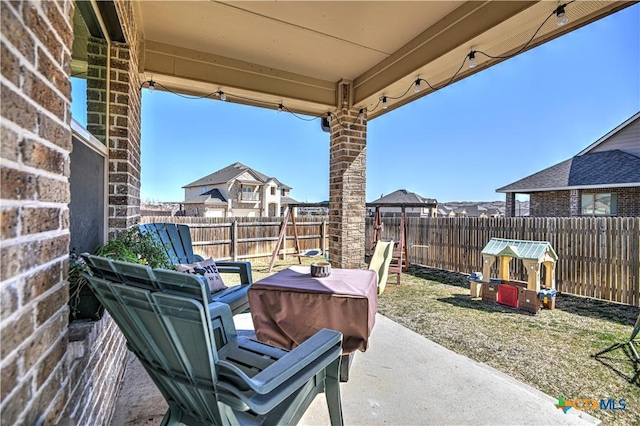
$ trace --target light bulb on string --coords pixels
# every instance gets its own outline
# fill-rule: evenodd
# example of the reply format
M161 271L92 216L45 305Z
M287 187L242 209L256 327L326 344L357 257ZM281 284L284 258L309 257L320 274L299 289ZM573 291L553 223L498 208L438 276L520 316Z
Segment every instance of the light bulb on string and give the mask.
M415 82L414 92L417 93L419 93L421 89L421 80L418 78Z
M559 26L563 26L567 24L569 20L564 8L564 5L559 5L555 12L557 17L557 25Z
M279 104L277 109L278 113L281 113L283 110L283 105L281 104Z
M327 116L326 118L328 122L331 122L332 118L331 116L331 112L329 112L328 111Z
M387 109L388 108L387 97L385 96L383 96L382 101L382 107L383 109Z
M227 98L225 93L221 91L219 91L220 100L222 101L226 101Z
M472 68L476 67L477 66L477 62L475 56L476 51L471 51L468 56L469 60L469 67Z
M358 118L363 119L364 117L364 110L362 107L359 111L358 116Z
M155 82L152 80L150 80L148 84L148 89L150 93L153 93L155 89Z

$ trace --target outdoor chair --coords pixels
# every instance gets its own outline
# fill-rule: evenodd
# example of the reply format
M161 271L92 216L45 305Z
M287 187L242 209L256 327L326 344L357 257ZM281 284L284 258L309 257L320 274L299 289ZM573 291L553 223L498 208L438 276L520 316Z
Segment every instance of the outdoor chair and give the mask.
M208 288L205 280L193 275L104 259L125 283L93 274L83 274L94 292L124 334L129 349L134 353L159 389L169 406L161 425L185 425L296 424L319 391L325 392L332 425L342 425L343 421L338 377L341 351L342 333L325 329L319 331L292 351L281 349L250 338L237 335L229 306L223 303L209 303ZM96 256L87 256L96 264Z
M369 265L368 269L373 270L377 273L378 281L378 295L381 295L384 291L388 277L389 266L392 259L394 245L393 241L385 242L387 241L377 241Z
M629 358L633 364L634 370L634 374L629 381L631 383L636 383L640 378L640 356L636 347L636 345L640 344L639 336L640 332L640 314L639 314L633 327L628 341L618 342L591 356L601 361L600 357L603 355L618 349L622 349ZM640 384L640 382L636 384Z
M202 256L194 254L189 226L183 224L167 223L147 223L138 226L142 233L153 235L165 248L170 261L174 264L192 264L204 260ZM242 312L249 308L247 292L252 280L251 262L238 262L216 261L216 267L220 273L227 273L240 274L240 285L230 287L224 290L214 293L212 301L226 303L231 307L233 314Z

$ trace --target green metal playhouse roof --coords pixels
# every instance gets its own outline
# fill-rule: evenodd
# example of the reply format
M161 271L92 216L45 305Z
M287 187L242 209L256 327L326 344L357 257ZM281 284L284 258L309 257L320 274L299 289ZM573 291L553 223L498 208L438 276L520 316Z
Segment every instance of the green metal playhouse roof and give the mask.
M517 240L496 238L492 238L482 250L482 254L497 256L508 256L521 259L541 260L548 256L556 262L558 257L550 243L545 241L535 241Z

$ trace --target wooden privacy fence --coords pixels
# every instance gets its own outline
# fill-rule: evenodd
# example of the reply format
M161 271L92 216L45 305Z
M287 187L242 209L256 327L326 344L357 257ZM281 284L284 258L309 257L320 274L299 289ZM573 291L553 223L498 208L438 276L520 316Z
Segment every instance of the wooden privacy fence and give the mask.
M482 250L491 237L550 242L559 256L556 271L556 286L562 292L632 305L640 307L640 218L424 218L408 217L408 234L409 259L412 263L465 273L482 270ZM251 218L142 217L142 223L159 222L183 223L190 226L195 251L205 256L223 260L234 259L268 260L275 248L282 219L277 217ZM327 217L296 217L301 250L321 248L325 253L328 249ZM400 218L383 218L384 227L382 239L398 239ZM522 263L514 260L510 265L512 279L527 280ZM287 237L280 253L294 252L293 230L290 222L287 227ZM367 218L365 245L369 247L374 218ZM497 262L491 276L497 278Z
M211 257L220 260L268 260L274 251L282 224L283 218L275 217L244 217L222 218L142 216L141 223L166 222L186 224L190 227L195 252L202 255L206 258ZM328 249L327 242L327 224L326 217L319 217L296 217L297 230L301 251L321 248L324 254ZM287 233L279 252L284 255L295 252L294 231L290 221L287 226Z
M424 218L408 217L408 241L410 262L427 266L466 273L482 270L482 250L491 237L526 240L549 241L559 256L556 271L556 286L562 292L632 305L640 307L640 218L433 218ZM382 239L398 239L400 218L383 218L384 227ZM521 262L511 261L511 277L518 280L526 280L526 274ZM373 219L367 218L367 246L370 242ZM497 277L497 270L493 270L492 277Z

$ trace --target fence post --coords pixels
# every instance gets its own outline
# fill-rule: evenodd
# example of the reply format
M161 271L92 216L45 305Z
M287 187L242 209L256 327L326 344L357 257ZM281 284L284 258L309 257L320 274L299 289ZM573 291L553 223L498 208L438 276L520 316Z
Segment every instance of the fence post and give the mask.
M238 259L238 223L237 219L234 219L232 223L231 237L232 243L231 241L232 255L233 260L235 263Z

